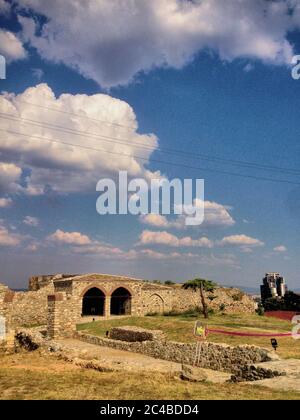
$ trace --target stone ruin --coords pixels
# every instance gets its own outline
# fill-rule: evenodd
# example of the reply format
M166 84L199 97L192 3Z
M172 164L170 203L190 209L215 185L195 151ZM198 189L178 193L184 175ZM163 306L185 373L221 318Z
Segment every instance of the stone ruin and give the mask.
M54 338L71 336L76 329L76 325L86 318L88 320L114 317L119 316L144 316L148 314L160 314L168 312L181 313L202 306L198 291L184 290L179 284L170 286L148 282L139 279L102 274L87 274L83 275L67 274L56 274L58 275L34 276L29 281L29 290L24 292L14 291L5 286L0 284L0 314L6 318L8 328L14 328L20 326L47 325L49 337ZM256 305L252 298L237 289L218 287L213 293L207 295L210 308L216 311L231 313L255 313Z

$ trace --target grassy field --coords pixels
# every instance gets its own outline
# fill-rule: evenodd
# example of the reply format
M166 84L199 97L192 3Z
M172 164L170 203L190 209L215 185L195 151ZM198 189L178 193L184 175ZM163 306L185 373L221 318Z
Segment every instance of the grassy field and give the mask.
M274 400L300 400L300 394L295 392L280 392L265 388L240 384L225 384L219 385L207 383L191 383L157 374L153 375L147 374L123 373L105 373L82 369L71 364L58 360L53 356L42 356L37 351L30 353L22 353L9 356L0 356L0 399L18 400L23 399L63 399L74 400L81 399L85 400L118 399L169 399L173 400L190 399L238 400L243 399L253 400L257 399Z
M78 325L78 330L85 331L92 334L104 336L106 331L115 326L126 325L132 325L152 329L158 329L164 331L169 340L184 342L191 342L194 340L193 333L193 326L196 319L204 320L202 316L180 315L182 316L164 316L134 317L106 320L85 324ZM219 314L211 316L207 323L211 326L220 327L230 330L268 332L290 332L292 327L290 322L277 319L246 314L229 314L223 315ZM271 349L270 338L261 338L228 336L216 334L209 334L209 341L216 342L220 342L232 345L247 344L251 344ZM300 358L300 340L295 340L292 338L277 338L279 344L278 353L282 358Z

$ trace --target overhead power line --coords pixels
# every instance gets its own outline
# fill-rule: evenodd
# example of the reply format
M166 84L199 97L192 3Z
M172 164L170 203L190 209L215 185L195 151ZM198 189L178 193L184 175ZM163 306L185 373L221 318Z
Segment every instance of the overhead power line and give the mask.
M91 117L87 115L82 114L78 114L73 112L63 110L53 107L45 106L47 105L36 104L18 99L17 103L15 104L21 103L33 106L39 108L41 108L60 113L67 115L75 116L81 118L82 118L103 124L106 124L119 127L120 128L124 128L128 130L135 130L137 126L128 126L118 123L106 120L103 120L96 118Z
M259 177L254 175L250 175L242 174L226 171L222 171L217 169L211 168L198 167L190 165L159 160L151 158L151 162L179 167L187 169L193 169L203 171L207 171L220 174L238 177L278 183L290 184L299 186L300 182L296 182L288 180L278 179L263 177ZM11 130L0 128L0 130L11 134L18 135L28 138L37 139L45 141L52 143L60 144L83 149L93 151L110 154L128 157L148 162L150 160L141 156L131 154L116 152L110 150L100 149L88 146L80 145L63 141L53 139L45 138L47 137L29 135L25 133L17 132Z
M198 153L186 152L181 150L168 148L161 148L154 150L151 146L135 142L129 139L121 139L105 135L76 130L71 128L65 127L51 123L41 122L35 120L22 117L18 117L10 114L0 112L0 118L8 119L16 121L19 120L25 123L29 123L41 128L46 128L75 135L93 138L94 140L101 139L101 142L108 141L111 143L112 139L117 144L132 146L153 152L156 151L167 154L188 157L194 159L198 159L210 162L214 162L222 164L227 164L244 168L250 168L267 171L275 171L293 175L300 175L300 171L295 169L281 167L270 165L263 165L258 163L228 159Z

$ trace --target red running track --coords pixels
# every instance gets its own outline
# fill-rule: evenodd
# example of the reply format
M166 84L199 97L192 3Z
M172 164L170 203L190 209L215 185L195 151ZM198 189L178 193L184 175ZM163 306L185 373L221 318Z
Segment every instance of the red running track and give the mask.
M267 333L257 333L239 332L229 331L214 329L207 329L207 333L214 333L233 336L253 337L267 337L271 338L280 337L292 337L292 333L275 333L271 334Z

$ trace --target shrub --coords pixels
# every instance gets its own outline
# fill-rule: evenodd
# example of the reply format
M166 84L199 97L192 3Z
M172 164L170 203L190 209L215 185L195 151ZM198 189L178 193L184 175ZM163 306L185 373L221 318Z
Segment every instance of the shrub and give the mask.
M237 302L237 301L241 301L243 298L244 294L241 292L237 293L233 295L232 294L232 299Z
M220 312L223 312L225 310L226 306L223 302L222 304L220 304L219 308Z
M264 316L265 312L264 306L261 304L259 304L257 309L256 312L259 316Z

